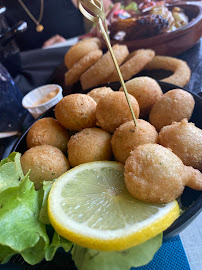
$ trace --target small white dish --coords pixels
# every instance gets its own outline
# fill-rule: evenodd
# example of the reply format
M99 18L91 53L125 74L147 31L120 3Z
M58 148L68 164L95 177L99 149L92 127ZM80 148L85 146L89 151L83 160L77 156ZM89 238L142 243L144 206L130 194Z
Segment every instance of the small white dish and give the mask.
M63 90L61 86L56 84L47 84L34 89L27 94L26 94L22 100L22 106L27 109L32 115L35 119L39 117L41 115L46 111L58 103L63 97L62 92ZM38 102L47 97L51 92L55 91L56 90L58 91L56 95L45 102L40 104Z

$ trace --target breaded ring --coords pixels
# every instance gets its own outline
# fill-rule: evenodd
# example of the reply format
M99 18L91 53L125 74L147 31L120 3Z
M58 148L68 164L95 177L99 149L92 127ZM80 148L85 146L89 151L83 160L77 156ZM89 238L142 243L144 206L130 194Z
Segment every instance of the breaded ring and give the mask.
M73 67L68 70L65 74L65 85L72 85L78 81L83 73L90 67L96 63L102 56L103 54L101 50L93 50L93 51L89 53L86 55L73 65Z
M65 55L64 60L66 67L69 69L77 62L87 54L94 50L100 49L101 47L101 43L99 39L95 37L93 38L87 38L82 40L78 42L69 49Z
M164 146L165 147L172 149L173 152L182 160L185 165L194 167L194 168L202 171L202 130L195 126L194 123L188 123L187 119L184 119L180 122L175 122L170 125L166 126L162 128L159 134L159 138L160 144Z
M171 76L168 77L161 80L161 81L177 85L178 86L184 87L189 81L191 76L191 71L189 67L185 61L173 57L163 56L155 56L152 61L147 64L145 68L145 69L149 70L156 69L162 69L174 72Z
M55 116L59 123L66 128L71 130L75 130L79 131L85 128L92 127L96 126L96 119L95 115L96 109L96 103L91 97L84 94L72 94L66 96L61 100L57 104L55 108Z
M106 78L110 76L110 74L114 71L115 67L114 63L111 56L110 52L108 50L108 52L104 54L102 58L95 64L84 73L82 75L80 79L83 90L100 85ZM126 45L121 45L115 44L112 48L118 64L119 65L122 63L129 53L128 49Z
M154 58L155 54L155 53L153 50L149 49L140 49L135 51L129 55L129 59L120 66L120 70L122 74L124 80L127 80L131 78L139 72ZM119 77L117 71L115 70L109 77L107 82L110 82L119 81Z
M138 145L149 143L157 143L158 139L158 134L155 128L148 122L142 119L137 119L137 126L135 126L134 121L130 121L123 124L119 127L117 128L112 137L111 143L114 156L116 160L122 163L125 163L130 154L131 151L135 149Z
M130 80L125 83L128 93L134 96L137 100L140 107L140 117L147 117L150 112L152 107L160 98L163 94L162 90L158 83L153 79L149 77L143 76L145 77L137 77ZM119 91L123 91L123 87L122 86L119 90Z
M113 90L109 87L98 87L100 88L96 88L87 93L87 95L91 96L95 101L97 104L98 102L102 97L111 92L113 92Z
M96 161L107 160L111 160L112 156L111 142L111 135L107 132L99 128L86 128L72 136L71 137L68 143L68 158L71 166L73 167L83 163Z
M189 120L192 114L195 104L195 103L194 99L192 95L186 91L181 89L173 89L164 94L153 106L149 115L149 122L155 127L158 132L160 131L162 127L173 124L171 123L174 122L179 122L183 119L186 118Z
M115 91L113 92L108 94L101 98L97 104L96 113L96 120L97 120L96 124L102 128L110 133L113 133L119 126L128 121L132 120L132 115L130 110L124 93ZM132 95L128 94L131 104L133 110L136 117L137 119L139 116L139 106L137 100Z

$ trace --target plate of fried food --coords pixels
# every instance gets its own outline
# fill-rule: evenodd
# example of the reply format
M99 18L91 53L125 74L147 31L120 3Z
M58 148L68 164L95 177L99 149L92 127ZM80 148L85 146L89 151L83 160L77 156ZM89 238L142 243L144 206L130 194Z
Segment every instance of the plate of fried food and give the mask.
M156 56L152 49L141 49L130 54L126 45L114 45L113 49L123 75L131 104L136 120L134 121L121 85L117 82L113 63L108 52L104 53L100 50L100 43L97 37L77 43L65 54L65 62L69 68L65 75L66 85L74 88L74 93L66 95L52 108L35 121L24 133L17 142L8 158L0 162L0 227L3 231L0 235L1 263L7 262L17 253L30 265L35 265L53 260L57 250L62 247L65 252L61 255L71 257L78 270L111 269L125 270L148 264L165 240L178 234L200 213L202 200L202 124L200 116L202 108L202 101L200 97L189 92L183 88L189 80L191 75L190 69L184 61L172 57ZM149 65L152 70L160 67L174 72L162 82L147 76L136 77L132 69L138 72ZM142 59L146 54L148 59Z
M107 16L108 31L110 38L112 44L126 44L130 51L142 48L149 48L154 50L157 54L162 55L176 56L190 48L200 39L202 32L202 7L200 2L194 1L146 1L130 1L131 3L127 5L116 3L109 12ZM94 36L98 36L102 42L103 49L106 45L102 38L102 36L96 28L92 32Z
M41 263L42 258L48 261L52 259L58 247L62 247L67 251L71 249L71 256L77 268L82 269L83 261L88 269L94 269L98 263L101 268L111 269L111 257L117 270L121 261L125 269L130 269L129 266L139 266L147 264L151 260L161 244L159 238L163 233L163 242L180 233L201 212L202 194L202 176L201 172L202 160L201 153L202 123L200 118L202 102L198 95L193 95L184 89L168 83L156 81L148 77L137 77L126 82L132 106L137 119L137 127L133 121L120 83L114 83L65 96L56 106L48 111L38 119L26 130L13 149L14 153L20 154L21 169L25 178L20 179L23 191L22 204L27 201L27 208L31 207L31 203L38 201L36 216L40 220L32 224L29 220L30 226L38 222L53 234L53 240L47 245L39 258L30 259L30 255L19 252L29 264ZM13 215L16 209L14 206L8 208L12 217L11 222L15 222ZM13 163L11 155L10 162L2 164L2 169ZM26 221L34 217L26 211ZM147 256L146 260L142 258L141 250ZM33 232L37 230L40 236L41 230L32 228ZM13 161L17 164L17 155ZM16 230L16 239L18 239L18 230ZM27 230L23 233L26 239ZM91 262L91 256L96 257ZM17 190L16 185L13 191Z
M73 45L66 53L64 57L64 62L65 68L62 72L59 71L63 88L69 91L77 87L75 85L79 83L80 87L84 90L101 85L118 81L119 79L114 63L113 64L109 50L103 52L99 38L93 37L95 38L86 38ZM168 56L157 55L153 49L138 49L130 52L127 45L114 44L112 48L124 80L128 80L142 72L146 71L165 70L169 75L161 79L162 81L184 87L189 81L191 76L191 72L186 62L177 58Z

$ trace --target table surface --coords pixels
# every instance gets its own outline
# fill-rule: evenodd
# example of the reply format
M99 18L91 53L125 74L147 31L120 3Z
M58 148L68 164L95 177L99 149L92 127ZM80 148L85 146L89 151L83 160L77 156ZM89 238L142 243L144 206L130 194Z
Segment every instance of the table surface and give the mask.
M180 233L180 237L186 254L190 265L191 270L202 270L202 225L201 227L202 221L202 213L197 216L197 217L184 231ZM192 92L197 94L202 97L202 42L202 38L195 46L186 52L178 56L177 57L186 61L191 69L192 73L191 79L189 83L187 84L185 88ZM57 49L61 48L65 46L69 46L78 41L77 37L72 39L58 45L52 47L51 49ZM61 62L64 57L62 53L58 60L59 62L61 56Z

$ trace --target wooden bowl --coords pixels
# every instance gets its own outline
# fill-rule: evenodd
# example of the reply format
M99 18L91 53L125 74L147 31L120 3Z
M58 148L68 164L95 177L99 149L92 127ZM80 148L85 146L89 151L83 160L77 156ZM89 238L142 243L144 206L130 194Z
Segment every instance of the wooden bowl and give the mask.
M177 30L170 32L166 32L156 36L144 39L139 40L125 41L117 41L111 40L111 44L124 44L128 46L129 51L133 51L137 49L144 48L149 48L154 50L158 55L162 55L175 56L187 50L195 45L200 38L202 34L202 6L201 1L196 2L195 0L190 2L176 2L173 4L168 5L168 8L171 9L175 6L177 6L183 9L185 13L189 18L189 22L186 26L178 28ZM102 39L102 44L103 48L106 48L105 42Z

